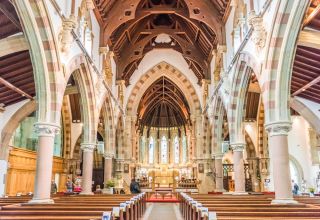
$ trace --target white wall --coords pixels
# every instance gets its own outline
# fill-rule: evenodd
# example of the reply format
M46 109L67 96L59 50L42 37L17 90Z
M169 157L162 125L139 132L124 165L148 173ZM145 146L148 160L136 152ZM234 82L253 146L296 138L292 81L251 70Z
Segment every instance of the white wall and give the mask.
M292 129L289 133L288 138L289 152L290 156L296 159L302 169L303 173L302 175L309 185L315 186L316 173L318 170L318 166L312 166L311 149L310 145L309 132L308 130L310 126L304 118L300 116L292 116Z

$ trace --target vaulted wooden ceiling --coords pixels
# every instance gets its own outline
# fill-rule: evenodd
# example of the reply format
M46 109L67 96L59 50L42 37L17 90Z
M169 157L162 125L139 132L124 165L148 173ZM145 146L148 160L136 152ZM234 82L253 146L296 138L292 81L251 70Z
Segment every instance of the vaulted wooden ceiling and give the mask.
M144 94L140 102L138 109L138 115L139 119L138 122L140 127L146 126L149 127L177 127L185 125L189 123L190 113L189 107L186 99L183 93L172 81L165 77L161 77L150 86Z
M36 94L35 90L35 86L33 74L33 69L28 49L24 51L14 52L14 53L5 55L0 58L0 105L7 106L21 101L27 99L32 99ZM6 38L23 32L18 16L14 7L10 0L4 0L0 2L0 41Z
M102 41L104 46L108 45L114 53L117 66L117 80L124 79L128 85L130 78L147 52L157 48L168 48L173 49L181 53L197 77L199 83L204 79L210 79L210 67L209 62L212 55L212 50L216 48L217 44L224 44L224 25L225 18L229 11L229 6L230 0L223 1L221 0L201 0L197 1L187 0L126 0L122 1L108 0L95 0L97 14L103 27ZM167 34L166 38L159 39L162 34Z
M299 96L310 100L315 102L320 103L320 48L315 48L303 45L299 45L298 43L296 51L295 59L293 64L292 75L291 88L291 92L292 96ZM306 30L316 35L320 36L320 0L313 0L307 12L306 17L303 24L303 30Z

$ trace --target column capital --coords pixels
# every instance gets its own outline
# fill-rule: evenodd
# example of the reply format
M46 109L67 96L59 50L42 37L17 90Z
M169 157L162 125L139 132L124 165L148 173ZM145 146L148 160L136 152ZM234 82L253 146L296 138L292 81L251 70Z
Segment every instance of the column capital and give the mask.
M99 53L102 54L107 54L109 52L109 48L107 47L99 47Z
M112 159L114 156L114 154L112 153L104 153L103 157L106 159Z
M245 149L245 145L247 144L241 143L231 143L230 145L232 149L232 150L238 152L236 151L240 152L238 151L243 151Z
M224 155L224 153L213 153L212 155L212 159L222 159Z
M47 136L54 137L59 133L60 129L60 125L55 124L51 123L48 123L38 122L34 124L34 129L35 133L39 136Z
M227 48L226 45L222 45L218 44L217 47L217 52L221 54L222 53L226 52Z
M83 150L83 152L93 152L93 151L95 148L96 144L94 143L95 144L91 143L81 143L81 150Z
M275 136L287 136L289 131L290 131L292 127L292 123L288 121L277 121L279 122L274 122L266 124L265 123L265 128L269 134L270 137Z

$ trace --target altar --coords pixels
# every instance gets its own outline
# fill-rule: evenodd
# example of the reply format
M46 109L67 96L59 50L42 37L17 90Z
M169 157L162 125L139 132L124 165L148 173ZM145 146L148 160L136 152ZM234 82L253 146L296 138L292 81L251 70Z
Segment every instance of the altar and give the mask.
M174 190L179 187L180 182L184 179L188 179L192 177L191 173L191 169L190 172L187 167L175 167L168 165L160 165L156 167L141 167L137 169L136 174L136 178L140 180L140 184L141 188L149 188L153 190L151 191L156 191L156 189L167 188L172 189L172 191L176 191Z

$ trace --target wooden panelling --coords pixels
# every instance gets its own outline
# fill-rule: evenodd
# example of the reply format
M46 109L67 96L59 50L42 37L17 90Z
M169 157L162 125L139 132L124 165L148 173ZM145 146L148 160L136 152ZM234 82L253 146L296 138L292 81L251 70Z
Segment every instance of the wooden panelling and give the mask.
M8 172L6 178L6 193L9 195L16 195L17 193L21 193L25 194L29 192L34 192L34 184L36 165L36 159L37 157L36 152L19 148L14 148L10 151L9 158L9 167ZM53 175L57 173L60 175L60 179L59 190L63 190L64 187L65 175L63 174L64 170L63 158L54 157L53 166Z

